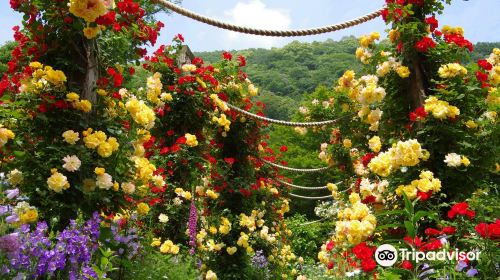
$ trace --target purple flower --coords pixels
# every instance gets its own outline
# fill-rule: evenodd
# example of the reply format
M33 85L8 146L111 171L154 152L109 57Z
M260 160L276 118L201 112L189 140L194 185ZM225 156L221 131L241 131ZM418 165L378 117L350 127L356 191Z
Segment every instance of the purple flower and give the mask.
M11 216L6 217L6 222L10 224L14 223L19 222L19 218L17 214L13 213L15 214L9 215Z
M478 274L478 270L473 268L472 268L468 270L466 274L468 278L469 277L473 277L477 275Z
M12 257L19 248L20 245L18 241L19 235L18 233L12 233L7 235L0 237L0 251L6 252L8 257Z
M192 255L194 255L196 246L196 242L197 224L197 211L195 202L194 197L191 201L188 226L190 239L189 244L191 248L189 252Z
M251 260L252 261L252 265L257 268L262 269L268 266L268 262L262 250L258 250Z
M0 205L0 216L2 216L9 212L10 212L10 206L8 205Z
M466 262L464 261L459 261L456 266L455 269L460 272L464 270L463 269L467 267L468 266Z
M18 196L19 194L19 189L17 188L13 189L9 189L5 191L5 193L8 199L12 199Z

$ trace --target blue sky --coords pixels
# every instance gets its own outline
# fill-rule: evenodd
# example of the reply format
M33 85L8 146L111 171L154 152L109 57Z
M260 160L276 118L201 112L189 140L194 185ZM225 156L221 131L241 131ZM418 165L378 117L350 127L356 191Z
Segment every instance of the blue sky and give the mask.
M286 1L282 0L184 0L182 6L207 16L237 24L270 29L291 29L315 27L345 21L376 10L383 5L384 0L354 0L350 1L334 0ZM308 42L315 41L323 41L329 38L336 40L348 35L358 36L373 31L383 32L385 28L383 21L379 18L367 23L342 31L322 35L292 38L276 38L246 35L222 30L199 23L176 14L172 15L159 14L158 18L166 24L159 39L158 43L168 43L175 34L180 33L184 35L186 42L193 51L244 49L242 48L261 47L266 48L282 46L291 41L296 40ZM454 0L451 6L447 6L443 15L438 16L441 25L447 24L452 26L459 25L465 28L465 37L474 42L483 41L500 41L500 18L498 14L500 7L500 0ZM10 9L8 1L2 0L0 6L2 13L2 19L0 23L0 43L13 39L11 27L21 22L21 16Z

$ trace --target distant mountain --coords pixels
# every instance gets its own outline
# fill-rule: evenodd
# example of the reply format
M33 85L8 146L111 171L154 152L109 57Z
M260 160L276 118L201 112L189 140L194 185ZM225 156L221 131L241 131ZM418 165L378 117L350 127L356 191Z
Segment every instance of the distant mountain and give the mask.
M262 90L258 99L267 104L266 115L273 118L288 119L293 115L304 93L311 93L320 85L330 86L348 69L360 70L361 65L356 59L354 53L359 44L357 37L349 36L337 41L329 39L323 42L302 43L297 41L292 42L281 48L263 49L248 49L230 52L236 55L244 55L247 59L247 66L245 70L249 75L250 79ZM500 47L500 43L488 43L480 42L475 45L475 50L471 55L473 62L488 55L494 47ZM194 55L201 57L207 62L215 62L221 59L223 51L213 51L209 52L198 52Z

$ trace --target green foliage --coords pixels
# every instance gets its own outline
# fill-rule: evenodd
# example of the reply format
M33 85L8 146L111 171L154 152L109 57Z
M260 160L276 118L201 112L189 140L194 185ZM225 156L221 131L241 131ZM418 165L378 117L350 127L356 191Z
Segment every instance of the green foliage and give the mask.
M174 280L197 279L198 273L196 270L195 260L187 255L177 256L165 255L150 247L144 252L142 259L140 258L131 263L130 267L123 273L123 280L144 279L165 279Z
M317 258L317 254L324 240L324 238L330 234L334 228L332 223L328 222L315 222L311 223L306 217L305 215L296 214L286 219L287 227L292 231L291 244L293 251L299 256L303 257L306 262L314 262Z
M17 46L16 42L9 41L0 47L0 76L4 74L3 73L7 72L8 67L7 64L9 60L10 62L11 57L11 53L13 49Z

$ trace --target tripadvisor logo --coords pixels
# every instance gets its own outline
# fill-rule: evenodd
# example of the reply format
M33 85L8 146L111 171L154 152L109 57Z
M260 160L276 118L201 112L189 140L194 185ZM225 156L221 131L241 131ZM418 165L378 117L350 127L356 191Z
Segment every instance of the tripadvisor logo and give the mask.
M395 247L389 244L383 244L378 247L375 252L375 259L378 264L382 266L387 267L391 266L395 264L398 258L398 256L397 251Z
M378 264L382 266L387 267L394 265L399 258L403 261L405 260L414 261L418 263L422 261L428 261L441 260L439 261L452 260L460 261L469 260L479 260L480 255L481 251L471 252L467 252L459 251L456 249L453 251L442 250L438 251L430 251L426 252L411 250L404 248L399 249L399 254L395 247L389 244L383 244L378 247L375 252L375 259Z

